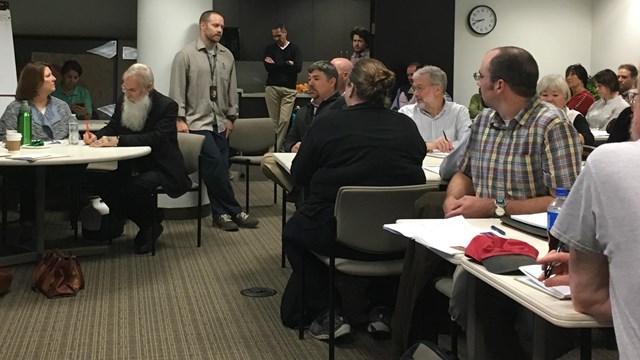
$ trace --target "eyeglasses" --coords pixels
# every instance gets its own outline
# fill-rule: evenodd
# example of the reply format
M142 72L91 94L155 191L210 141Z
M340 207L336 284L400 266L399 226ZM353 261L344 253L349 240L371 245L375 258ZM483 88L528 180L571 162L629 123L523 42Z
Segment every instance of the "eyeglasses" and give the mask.
M480 75L482 74L480 72L476 72L474 73L473 74L473 78L475 81L479 81L484 78L488 76L484 75Z

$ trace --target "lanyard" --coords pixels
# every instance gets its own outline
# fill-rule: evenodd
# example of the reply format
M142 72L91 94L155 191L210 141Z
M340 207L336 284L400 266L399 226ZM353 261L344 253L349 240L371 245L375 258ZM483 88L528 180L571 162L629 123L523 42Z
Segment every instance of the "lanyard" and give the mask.
M216 81L216 75L217 51L217 47L216 45L213 49L213 54L211 54L207 49L207 57L209 64L210 68L211 80L211 85L215 87ZM213 62L212 60L213 57Z

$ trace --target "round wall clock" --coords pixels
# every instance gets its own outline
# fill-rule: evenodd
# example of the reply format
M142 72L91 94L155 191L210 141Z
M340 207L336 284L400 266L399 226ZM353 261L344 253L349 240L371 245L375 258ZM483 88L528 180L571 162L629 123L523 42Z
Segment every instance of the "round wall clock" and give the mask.
M491 32L495 28L497 21L497 17L495 11L491 7L484 5L474 7L469 13L468 18L468 23L471 30L477 34L481 35L485 35Z

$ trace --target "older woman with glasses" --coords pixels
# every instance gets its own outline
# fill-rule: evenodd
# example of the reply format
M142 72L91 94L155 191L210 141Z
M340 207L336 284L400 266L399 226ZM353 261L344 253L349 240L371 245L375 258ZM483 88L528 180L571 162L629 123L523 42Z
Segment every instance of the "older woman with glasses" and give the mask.
M571 91L572 95L566 105L571 110L576 110L584 116L587 114L589 108L596 100L586 87L589 79L586 69L581 64L575 64L570 66L566 69L565 76L566 81Z
M554 105L564 112L568 120L575 127L579 134L581 144L595 145L595 139L584 116L576 110L570 109L566 106L567 101L570 97L571 93L568 85L563 77L557 74L552 74L544 77L539 81L536 90L538 95L542 100Z

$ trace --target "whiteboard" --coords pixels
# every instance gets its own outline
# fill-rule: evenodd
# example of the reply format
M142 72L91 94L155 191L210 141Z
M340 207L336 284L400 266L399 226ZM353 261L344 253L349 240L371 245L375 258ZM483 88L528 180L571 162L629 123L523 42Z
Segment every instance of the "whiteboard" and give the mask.
M13 101L17 84L16 68L12 30L10 10L0 10L0 97L5 97L9 96Z

